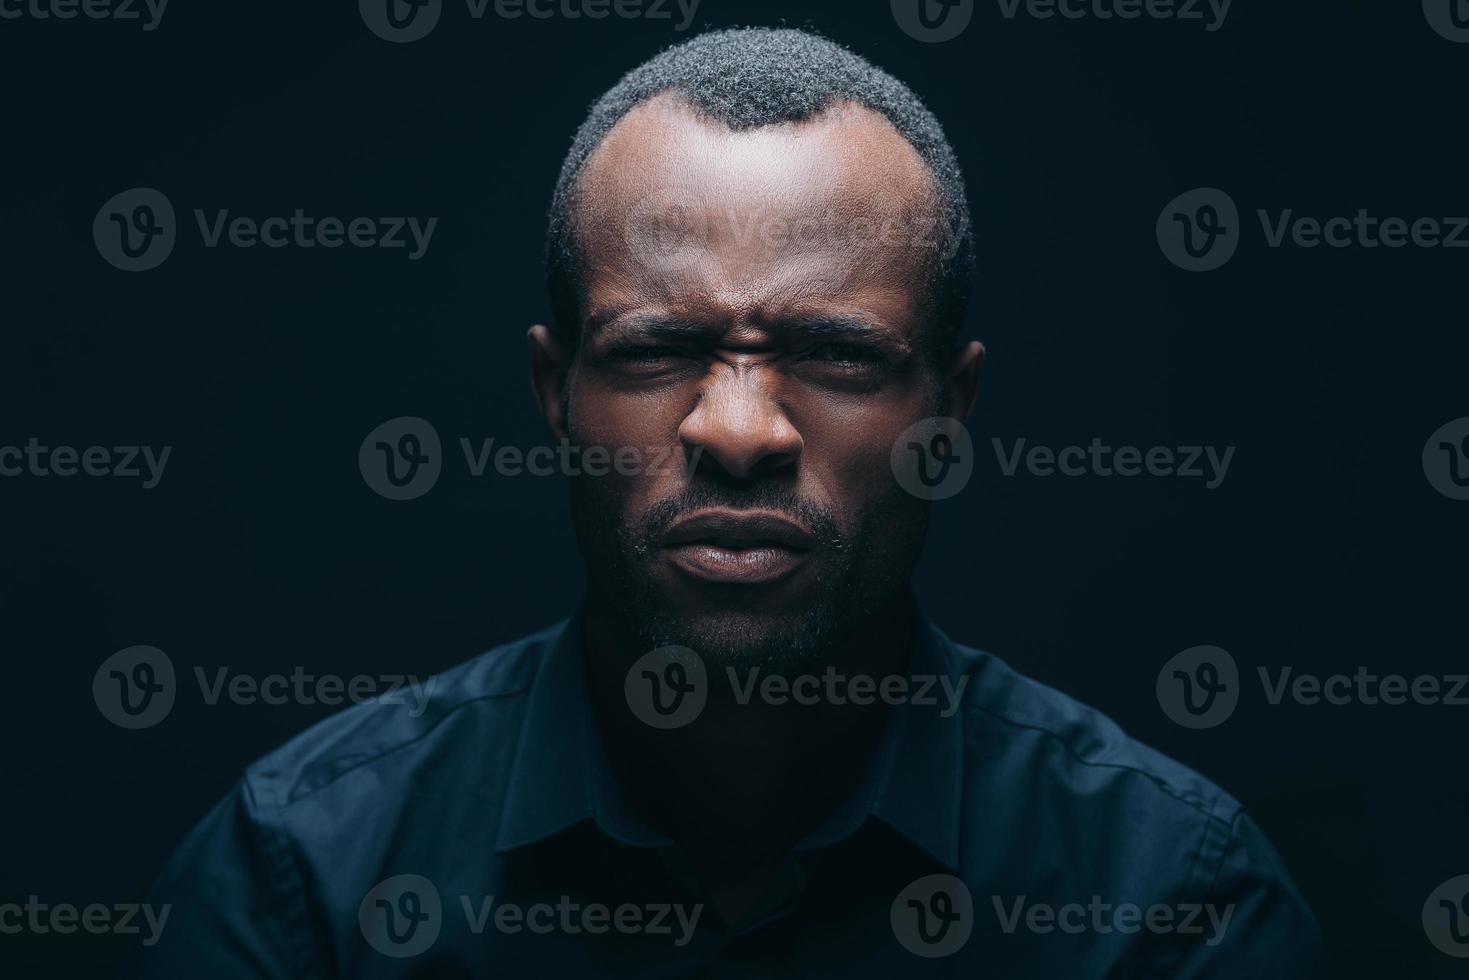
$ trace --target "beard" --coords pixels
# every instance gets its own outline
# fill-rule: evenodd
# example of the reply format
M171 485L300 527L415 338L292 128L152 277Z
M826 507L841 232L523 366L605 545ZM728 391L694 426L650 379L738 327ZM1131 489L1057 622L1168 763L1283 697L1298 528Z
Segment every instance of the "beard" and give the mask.
M724 667L743 669L759 666L778 671L820 669L860 623L885 609L907 585L923 545L928 519L927 503L910 496L896 484L843 527L832 512L797 496L784 480L735 486L697 473L680 491L630 518L623 517L615 478L582 476L571 479L572 508L578 542L588 567L588 587L593 598L618 619L644 651L674 644L694 650L722 677ZM710 507L780 512L813 533L817 565L811 599L795 608L777 608L762 600L762 586L713 585L698 609L682 609L652 573L662 534L685 514Z

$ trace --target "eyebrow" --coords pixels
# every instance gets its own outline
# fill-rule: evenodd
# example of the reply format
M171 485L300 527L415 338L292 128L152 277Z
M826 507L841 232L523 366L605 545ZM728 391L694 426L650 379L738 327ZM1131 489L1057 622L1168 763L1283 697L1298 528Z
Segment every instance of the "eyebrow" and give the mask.
M610 333L614 335L632 334L653 339L686 339L706 335L716 329L711 325L695 323L660 313L645 312L613 313L590 317L586 324L587 334Z
M903 341L901 334L893 328L861 314L847 312L843 313L823 314L786 318L780 321L784 327L811 337L838 337L869 336L876 340Z
M842 312L827 314L815 314L779 318L772 325L781 331L797 334L809 339L861 339L906 351L911 348L911 341L897 330L859 313ZM720 328L712 324L692 322L660 313L635 312L624 314L613 313L589 318L586 325L588 333L605 333L617 337L636 337L640 339L675 341L703 338L719 332Z

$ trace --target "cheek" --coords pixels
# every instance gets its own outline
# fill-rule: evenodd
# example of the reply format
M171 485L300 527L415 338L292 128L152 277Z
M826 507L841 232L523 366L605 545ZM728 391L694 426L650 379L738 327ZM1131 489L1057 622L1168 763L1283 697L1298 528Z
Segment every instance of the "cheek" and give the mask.
M634 507L669 495L685 481L678 429L686 412L687 397L680 391L630 393L610 390L590 379L573 384L569 405L568 428L571 442L584 450L593 446L605 448L610 459L605 477L598 478L606 492Z
M932 414L932 395L918 384L872 396L844 398L804 397L791 400L790 415L805 441L802 458L803 481L845 513L861 512L900 489L892 471L890 457L893 445L910 425Z

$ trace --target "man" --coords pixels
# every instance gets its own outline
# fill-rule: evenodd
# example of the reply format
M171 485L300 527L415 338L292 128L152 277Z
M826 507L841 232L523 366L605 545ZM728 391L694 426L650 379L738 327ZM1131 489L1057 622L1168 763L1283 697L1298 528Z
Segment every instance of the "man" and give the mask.
M1320 966L1316 924L1264 838L1234 800L1197 775L1128 739L1106 718L949 639L922 619L908 585L924 537L927 511L977 393L982 346L958 341L973 253L962 174L939 125L908 88L840 47L798 31L745 30L699 36L634 70L597 103L575 139L553 199L547 250L554 324L529 331L532 387L553 435L624 464L572 479L573 516L589 575L584 601L572 621L489 653L440 677L426 713L378 703L342 712L257 763L185 843L162 878L155 901L174 903L169 934L138 963L142 976L897 975L914 969L969 977L1312 976Z

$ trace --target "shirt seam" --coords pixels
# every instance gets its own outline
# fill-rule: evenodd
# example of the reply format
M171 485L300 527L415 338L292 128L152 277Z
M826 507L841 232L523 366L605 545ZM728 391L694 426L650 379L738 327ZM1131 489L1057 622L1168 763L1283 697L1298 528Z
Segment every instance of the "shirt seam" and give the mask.
M264 802L248 777L241 781L247 804L247 812L253 811L251 821L258 830L264 850L271 864L270 887L280 896L287 951L295 977L324 976L325 972L314 954L308 931L303 925L308 914L304 884L287 835L277 822L282 808L277 801Z
M1083 765L1094 768L1119 770L1140 776L1148 780L1167 795L1184 804L1212 822L1226 824L1230 822L1217 815L1218 797L1211 801L1190 798L1160 775L1132 765L1091 760L1082 755L1057 733L1046 728L1017 721L982 705L968 704L966 710L981 712L1012 727L1041 734L1058 745L1069 755Z
M514 691L475 696L449 708L428 727L411 737L332 774L326 781L297 795L293 792L299 784L299 780L291 782L291 792L284 794L282 807L297 803L329 788L339 780L361 768L378 762L431 736L439 726L463 709L484 701L522 697L529 689L528 685ZM264 780L268 778L266 774L257 772L257 778Z
M1218 856L1212 860L1213 870L1205 887L1196 890L1201 904L1207 904L1223 871L1224 864L1237 837L1238 823L1244 812L1242 807L1237 807L1229 820L1219 816L1205 824L1202 838L1184 880L1184 899L1193 889L1201 865L1205 860L1205 851L1209 849L1212 832L1219 831L1221 827L1227 828L1227 834L1218 848ZM1176 975L1177 969L1190 949L1176 933L1173 942L1166 944L1158 958L1156 974L1160 977L1170 977ZM1215 816L1212 808L1209 816Z

